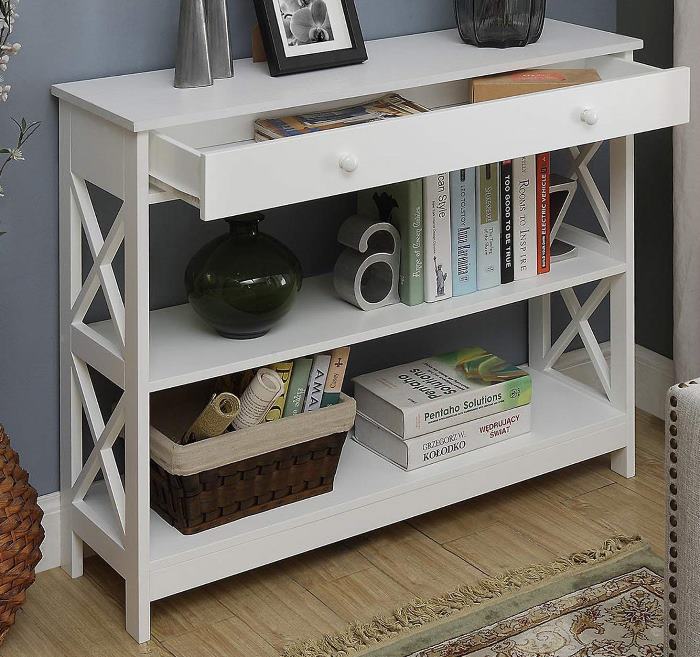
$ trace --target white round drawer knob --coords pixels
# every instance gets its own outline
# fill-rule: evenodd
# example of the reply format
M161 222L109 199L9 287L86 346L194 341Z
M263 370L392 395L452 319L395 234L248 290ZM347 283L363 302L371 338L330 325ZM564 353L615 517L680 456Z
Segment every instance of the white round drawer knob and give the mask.
M348 154L343 154L340 159L339 165L342 170L348 173L351 173L358 169L359 164L359 160L356 155Z
M588 125L593 126L597 124L599 120L599 116L596 110L588 108L582 112L581 116L581 120Z

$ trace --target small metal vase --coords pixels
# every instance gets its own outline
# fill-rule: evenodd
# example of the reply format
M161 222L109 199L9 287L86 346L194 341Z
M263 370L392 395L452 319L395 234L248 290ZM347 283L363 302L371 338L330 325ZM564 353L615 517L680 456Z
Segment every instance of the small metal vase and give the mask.
M234 77L229 31L227 0L206 0L206 24L209 49L209 54L211 74L214 79Z
M213 84L211 69L207 31L205 5L205 0L181 0L176 65L174 87L179 88L186 88L208 86Z

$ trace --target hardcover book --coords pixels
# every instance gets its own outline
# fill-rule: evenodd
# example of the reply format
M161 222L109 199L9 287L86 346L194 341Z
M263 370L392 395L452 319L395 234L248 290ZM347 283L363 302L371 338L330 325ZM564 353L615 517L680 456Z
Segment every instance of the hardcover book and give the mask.
M313 357L313 362L309 376L306 397L304 404L304 412L308 412L320 409L330 364L331 356L327 354L319 354Z
M281 394L274 402L272 406L266 415L265 422L275 421L283 417L283 414L292 373L293 369L293 361L281 362L268 367L277 373L281 378L283 385L283 389Z
M373 421L405 439L412 438L529 404L532 396L531 379L527 373L479 347L470 347L458 351L354 378L357 410Z
M531 432L531 405L524 406L414 438L405 440L359 413L356 417L354 440L403 469L410 471L522 435Z
M288 388L284 409L283 417L287 417L297 415L303 412L303 408L310 374L313 361L313 358L297 358L293 362L292 374Z
M515 280L527 279L537 275L537 242L538 228L536 182L536 157L533 155L514 159L514 169L513 180L515 211Z
M595 69L535 69L533 70L525 70L477 78L470 81L470 98L473 103L486 101L562 88L599 81L600 77Z
M378 99L364 104L332 110L328 110L273 119L259 119L254 122L254 136L256 141L263 141L300 135L354 125L363 124L425 112L429 110L396 94L389 94Z
M537 274L550 273L550 234L551 230L550 209L550 189L551 169L549 153L538 154L536 161L537 175L537 213L538 219Z
M501 240L500 219L500 197L499 164L488 164L480 167L478 176L477 235L477 288L481 290L497 286L501 283L501 268L500 245Z
M445 173L425 178L423 183L424 189L424 225L425 263L424 280L425 302L435 302L452 297L452 270L449 175Z
M476 291L476 171L473 167L451 172L450 177L452 249L452 264L453 296L462 296Z
M322 398L321 407L323 408L339 403L350 353L350 347L341 347L332 351L330 355L330 364Z
M514 281L513 214L513 160L507 160L501 163L501 255L501 283L506 284Z
M358 213L364 216L392 223L400 233L401 240L400 287L400 299L405 305L412 306L424 303L424 281L423 206L423 180L419 179L378 188L360 191L358 195Z

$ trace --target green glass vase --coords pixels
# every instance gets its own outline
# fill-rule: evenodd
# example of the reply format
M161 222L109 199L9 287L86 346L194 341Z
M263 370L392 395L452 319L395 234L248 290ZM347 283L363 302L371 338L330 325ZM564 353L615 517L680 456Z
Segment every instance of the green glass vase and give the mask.
M185 279L189 302L198 315L224 337L235 339L255 338L266 334L291 308L302 285L301 265L295 255L279 241L259 231L259 223L264 217L260 212L227 219L230 231L204 246L191 260L186 270Z

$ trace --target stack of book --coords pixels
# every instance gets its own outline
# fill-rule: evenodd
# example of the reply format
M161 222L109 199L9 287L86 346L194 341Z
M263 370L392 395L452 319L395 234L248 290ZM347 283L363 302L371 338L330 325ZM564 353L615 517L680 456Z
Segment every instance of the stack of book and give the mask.
M354 378L355 396L358 411L354 436L356 441L405 470L413 470L527 433L531 430L531 410L532 388L530 375L479 347L470 347L458 351Z

